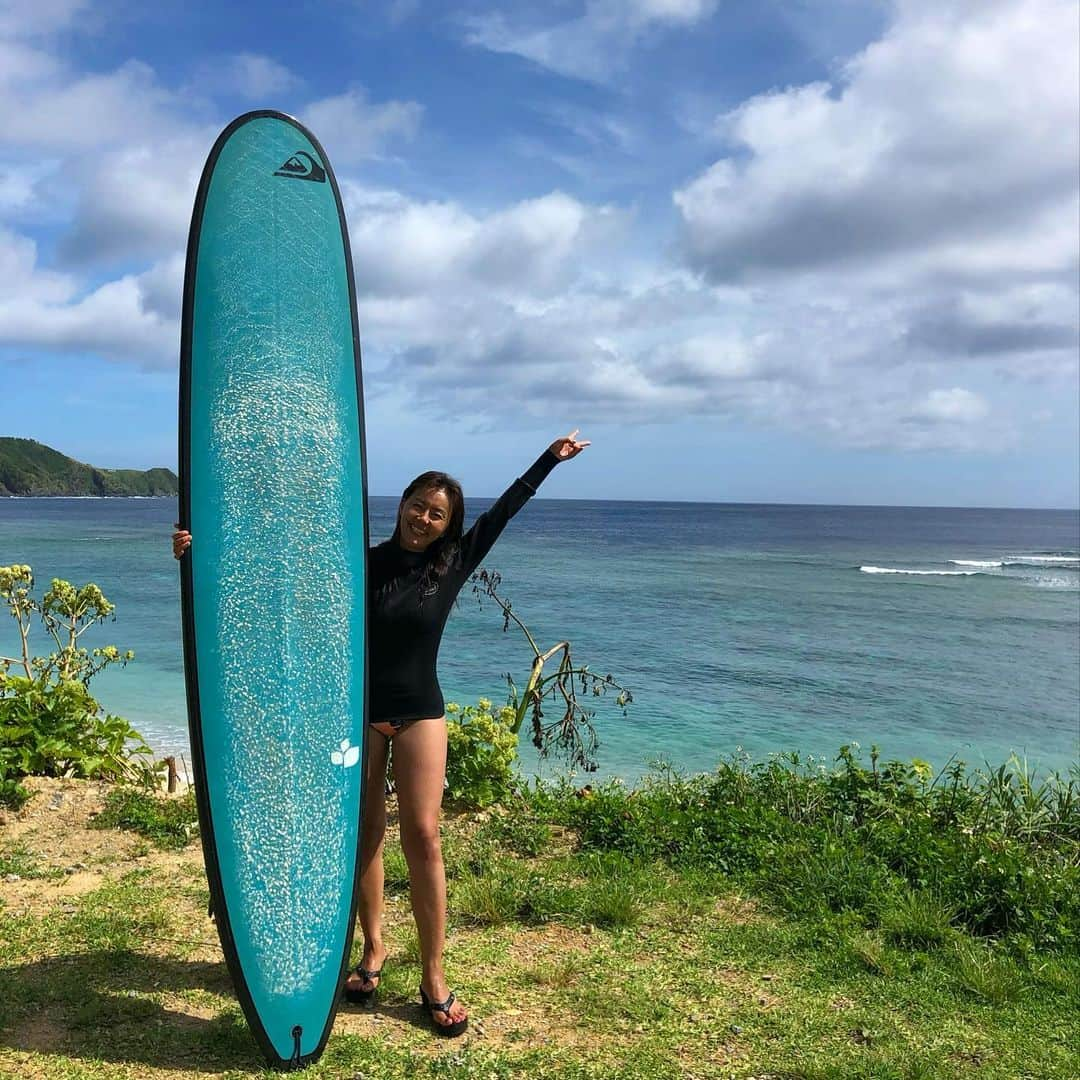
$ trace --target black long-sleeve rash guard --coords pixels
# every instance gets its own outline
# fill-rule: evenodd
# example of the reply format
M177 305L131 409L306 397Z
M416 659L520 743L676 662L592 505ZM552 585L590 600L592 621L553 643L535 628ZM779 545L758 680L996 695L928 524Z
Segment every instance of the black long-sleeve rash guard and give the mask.
M496 541L510 519L524 506L559 460L549 449L486 511L481 514L461 539L458 551L444 576L424 575L429 561L428 552L408 552L392 539L369 549L370 722L392 723L443 716L445 707L436 672L437 657L445 624L458 593Z

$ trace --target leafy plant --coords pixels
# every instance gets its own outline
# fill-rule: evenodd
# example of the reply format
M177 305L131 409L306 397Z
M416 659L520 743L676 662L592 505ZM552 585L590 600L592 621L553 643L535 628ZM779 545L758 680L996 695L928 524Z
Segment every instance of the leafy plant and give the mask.
M42 868L37 857L26 848L24 844L19 843L5 850L0 850L0 877L5 877L9 875L16 875L23 878L34 878L51 876L59 872Z
M896 897L882 916L882 930L891 942L901 945L911 945L919 947L933 947L943 944L952 934L955 911L931 894L908 888Z
M848 938L845 942L848 951L854 960L864 969L873 975L888 976L892 974L892 966L881 942L875 937L865 931Z
M40 600L33 595L34 581L30 566L17 564L0 568L0 595L19 628L20 657L0 657L0 798L15 805L26 796L17 780L28 775L149 780L156 772L149 746L125 719L105 713L88 688L92 678L113 664L125 665L135 656L112 645L88 650L79 641L90 628L113 616L114 607L94 583L78 587L56 578ZM28 637L36 616L56 648L47 656L32 656Z
M781 853L779 861L768 866L763 883L785 910L802 914L853 911L865 913L873 924L877 921L877 905L895 889L895 877L872 855L849 839L829 838L819 845L793 844Z
M464 806L479 808L508 799L514 789L513 765L517 755L517 737L512 730L513 710L507 706L494 710L490 700L481 698L475 706L469 705L462 707L453 702L447 705L448 752L446 778L449 798Z
M7 775L7 769L0 756L0 806L15 810L20 809L30 799L30 792L15 779L11 778Z
M644 907L638 876L646 871L623 856L593 853L585 867L589 882L579 892L577 914L582 921L603 927L618 927L634 925L640 920Z

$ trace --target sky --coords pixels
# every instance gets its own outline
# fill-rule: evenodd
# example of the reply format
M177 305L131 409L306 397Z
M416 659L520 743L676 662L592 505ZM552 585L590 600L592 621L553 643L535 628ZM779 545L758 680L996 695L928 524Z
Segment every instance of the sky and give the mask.
M541 494L566 498L1075 508L1080 502L1080 116L1080 7L1072 0L525 0L246 3L193 0L0 0L0 434L31 437L102 468L175 467L179 324L185 243L197 180L214 138L234 116L254 108L279 108L308 124L326 149L342 188L355 266L364 368L370 490L395 495L422 469L450 470L473 496L495 496L555 437L576 428L594 445L551 477Z

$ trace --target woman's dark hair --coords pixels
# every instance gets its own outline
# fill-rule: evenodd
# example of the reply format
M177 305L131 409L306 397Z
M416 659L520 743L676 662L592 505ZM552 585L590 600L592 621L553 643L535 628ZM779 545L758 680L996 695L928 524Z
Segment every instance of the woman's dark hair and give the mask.
M446 530L427 550L429 572L436 577L441 577L446 573L456 556L463 531L464 513L464 498L461 486L457 480L445 473L437 471L428 471L418 476L406 487L399 502L392 541L395 545L400 543L400 521L402 510L407 500L416 492L437 489L446 493L450 506L449 520Z

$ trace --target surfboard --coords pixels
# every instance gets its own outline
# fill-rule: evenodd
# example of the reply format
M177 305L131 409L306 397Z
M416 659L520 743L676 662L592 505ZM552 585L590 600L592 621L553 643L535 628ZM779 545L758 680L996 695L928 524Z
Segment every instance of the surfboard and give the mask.
M318 1060L329 1037L350 952L358 889L365 723L366 564L368 537L361 368L352 263L341 197L331 165L315 137L295 119L271 110L241 115L224 129L211 150L197 191L187 249L180 364L180 522L194 537L181 565L182 621L191 752L210 899L225 959L246 1019L269 1064L285 1070Z

